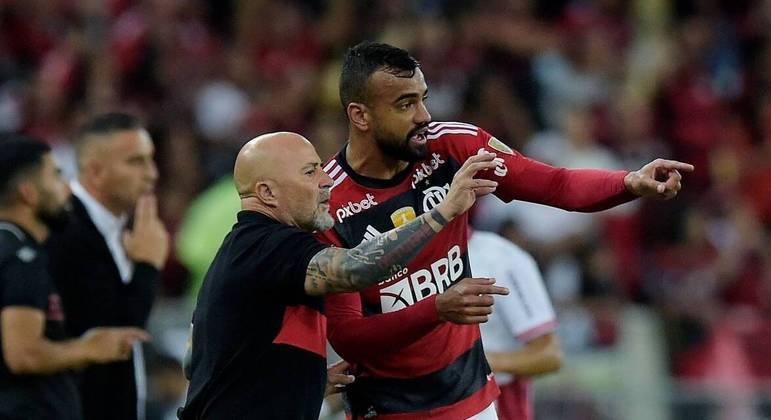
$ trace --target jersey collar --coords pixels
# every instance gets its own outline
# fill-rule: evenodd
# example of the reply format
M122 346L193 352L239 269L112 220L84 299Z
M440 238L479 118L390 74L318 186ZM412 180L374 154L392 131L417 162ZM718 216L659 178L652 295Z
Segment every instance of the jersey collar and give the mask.
M336 156L336 160L347 174L351 178L357 183L365 187L383 189L396 186L402 183L412 172L415 162L411 162L405 169L389 179L381 179L368 177L355 172L350 166L346 158L346 150L348 146L348 141Z

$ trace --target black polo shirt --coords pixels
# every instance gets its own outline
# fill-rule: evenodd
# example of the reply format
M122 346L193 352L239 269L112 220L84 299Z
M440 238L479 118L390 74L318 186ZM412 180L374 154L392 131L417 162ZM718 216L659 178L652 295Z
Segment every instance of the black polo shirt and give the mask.
M304 287L306 271L312 257L327 246L319 242L309 233L298 228L284 225L258 212L241 211L231 232L227 235L205 277L193 317L192 354L190 368L190 384L185 407L180 412L181 419L318 419L326 381L325 345L326 322L322 314L322 298L306 296Z
M39 309L45 313L45 324L44 337L53 341L65 339L64 318L59 296L47 271L47 261L44 251L32 237L17 225L0 220L0 312L6 308L15 306ZM81 419L80 400L72 372L68 370L48 375L17 375L10 372L0 351L0 419ZM0 334L0 346L2 343L2 334Z

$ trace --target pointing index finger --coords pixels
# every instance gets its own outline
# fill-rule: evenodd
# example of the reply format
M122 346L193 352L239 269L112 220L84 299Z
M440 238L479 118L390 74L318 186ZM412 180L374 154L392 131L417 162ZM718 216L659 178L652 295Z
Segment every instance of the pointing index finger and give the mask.
M476 295L483 294L487 294L508 295L509 291L507 288L498 286L490 285L470 285L465 289L464 294L472 294Z
M695 167L693 165L686 163L672 160L668 160L662 159L659 163L658 167L662 169L673 170L681 170L686 172L690 172L694 171Z

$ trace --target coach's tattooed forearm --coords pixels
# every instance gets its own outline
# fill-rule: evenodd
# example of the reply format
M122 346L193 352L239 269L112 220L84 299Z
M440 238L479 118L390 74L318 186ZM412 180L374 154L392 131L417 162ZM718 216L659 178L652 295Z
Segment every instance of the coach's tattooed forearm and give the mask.
M390 231L384 233L351 249L329 248L323 250L313 257L308 266L306 278L306 290L313 295L360 290L386 279L399 271L448 223L436 208L408 223Z

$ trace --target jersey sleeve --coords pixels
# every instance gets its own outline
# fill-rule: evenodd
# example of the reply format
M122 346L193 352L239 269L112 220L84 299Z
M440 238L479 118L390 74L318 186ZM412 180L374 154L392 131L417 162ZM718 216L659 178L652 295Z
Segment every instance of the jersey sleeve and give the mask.
M259 254L253 257L261 260L261 267L269 271L259 274L260 282L257 287L259 291L270 295L277 296L293 297L297 298L305 296L305 279L308 266L312 258L319 252L329 246L320 242L309 233L297 228L282 226L271 234L267 240L273 245L271 249L264 249L255 246L253 252Z
M325 313L327 317L328 339L337 353L350 362L361 362L375 354L388 354L417 340L429 332L440 322L436 309L434 296L425 299L414 305L399 311L364 317L360 294L355 292L326 295L325 300ZM346 245L333 229L323 232L317 232L315 237L326 243L341 247Z
M325 309L328 326L327 332L329 341L337 353L349 362L359 363L374 355L387 354L400 349L418 340L440 323L436 309L435 295L425 299L412 306L398 311L364 317L360 295L357 291L356 293L329 294L325 299Z
M542 277L534 261L530 259L523 259L514 267L509 267L505 272L503 278L498 281L499 285L504 285L514 292L502 299L495 298L495 311L500 311L503 320L510 328L512 333L520 342L524 343L539 337L556 329L556 317L550 300L546 291Z
M500 183L494 194L506 203L515 199L537 203L574 211L590 212L604 210L637 198L626 190L623 180L628 172L594 169L571 169L554 167L527 157L509 147L482 129L477 127L475 136L466 136L469 140L464 142L456 149L462 164L467 157L485 150L496 154L496 166L494 170L487 170L477 174L479 178L494 180Z
M44 268L33 262L25 262L15 256L8 259L0 268L0 297L1 295L0 307L19 306L31 307L46 311L48 305L49 284L47 281L47 274Z

